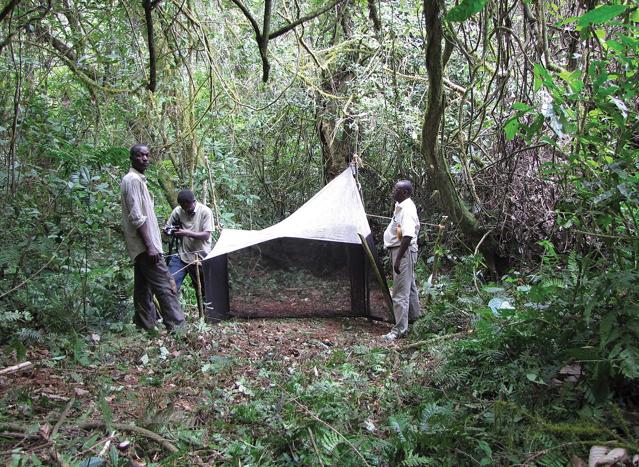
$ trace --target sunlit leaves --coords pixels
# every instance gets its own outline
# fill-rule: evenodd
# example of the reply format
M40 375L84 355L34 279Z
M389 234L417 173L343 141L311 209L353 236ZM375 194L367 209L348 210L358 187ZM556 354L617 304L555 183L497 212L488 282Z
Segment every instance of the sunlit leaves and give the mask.
M624 12L628 7L624 5L602 5L589 11L577 19L577 24L581 29L594 24L602 24L614 18Z
M507 140L513 140L516 135L520 127L519 120L518 122L518 117L514 117L509 120L508 120L504 126L504 130Z
M488 0L463 0L460 4L452 8L446 17L447 20L453 22L461 22L467 19L471 16L481 11L485 6Z
M571 72L565 70L559 73L560 78L564 80L570 87L574 93L579 93L583 89L584 85L582 78L581 80L582 72L579 70L575 70Z
M540 64L534 64L534 90L539 91L543 85L552 90L556 89L553 79L549 72Z

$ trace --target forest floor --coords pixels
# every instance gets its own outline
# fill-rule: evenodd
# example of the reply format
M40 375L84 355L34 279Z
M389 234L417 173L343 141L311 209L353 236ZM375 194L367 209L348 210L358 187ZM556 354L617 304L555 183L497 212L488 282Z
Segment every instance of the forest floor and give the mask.
M34 366L0 377L0 463L8 465L28 458L31 463L95 466L106 460L111 465L139 465L162 461L171 464L220 464L241 465L255 458L305 463L306 456L332 455L324 436L343 446L356 458L361 455L343 430L374 438L383 437L389 403L401 405L402 394L385 394L386 383L400 379L410 358L400 364L399 353L406 340L388 344L380 337L391 329L389 324L358 318L333 319L233 320L214 326L195 322L179 335L140 332L131 325L118 325L108 332L89 334L29 348L25 356ZM5 352L0 358L2 368L16 363L15 353Z

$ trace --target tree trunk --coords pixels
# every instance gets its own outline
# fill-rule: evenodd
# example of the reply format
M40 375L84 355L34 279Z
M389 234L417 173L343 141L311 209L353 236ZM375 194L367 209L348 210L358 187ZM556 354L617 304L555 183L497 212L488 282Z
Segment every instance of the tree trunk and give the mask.
M457 191L451 178L449 169L438 142L440 127L444 110L443 93L443 72L445 64L444 55L442 48L443 34L441 18L443 14L443 0L424 0L424 13L427 38L426 51L426 65L429 81L427 104L422 131L421 140L422 144L421 151L426 163L430 181L434 189L438 191L441 206L452 221L456 223L466 238L475 246L483 239L487 231L480 224L476 217L468 210ZM495 260L497 256L497 246L492 236L487 236L479 247L491 272L496 273Z
M348 109L341 109L339 101L326 96L320 95L317 116L317 128L321 145L324 177L324 182L328 183L346 168L350 157L355 152L355 140L358 134L352 129L353 119L348 114ZM326 94L339 96L344 95L347 90L349 82L355 77L349 66L351 60L344 60L337 69L322 71L322 89ZM342 4L337 14L334 36L332 40L333 45L352 36L350 12L347 4ZM339 115L345 110L347 114L340 124L341 130L338 126ZM357 56L353 55L352 60L356 61ZM343 37L337 32L341 29Z

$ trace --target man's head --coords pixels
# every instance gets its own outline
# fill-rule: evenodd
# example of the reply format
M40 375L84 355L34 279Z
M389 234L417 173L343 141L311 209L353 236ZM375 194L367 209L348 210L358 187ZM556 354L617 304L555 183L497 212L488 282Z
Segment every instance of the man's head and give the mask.
M142 173L149 167L150 161L150 152L148 146L141 144L137 144L132 146L130 150L130 158L132 167Z
M183 190L178 193L177 200L178 203L181 207L187 214L192 215L195 211L196 201L194 195L192 191L187 189L188 190Z
M400 203L411 196L413 190L412 183L408 180L399 180L395 185L393 192L393 197L396 202Z

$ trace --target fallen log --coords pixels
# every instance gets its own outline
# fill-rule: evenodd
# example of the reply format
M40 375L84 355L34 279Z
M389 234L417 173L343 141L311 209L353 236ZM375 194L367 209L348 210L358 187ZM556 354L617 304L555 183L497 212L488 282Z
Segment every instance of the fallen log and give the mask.
M27 361L0 370L0 375L3 375L13 373L33 366L33 362Z

